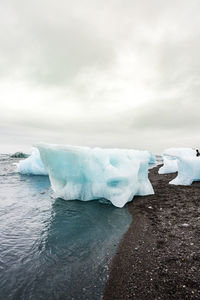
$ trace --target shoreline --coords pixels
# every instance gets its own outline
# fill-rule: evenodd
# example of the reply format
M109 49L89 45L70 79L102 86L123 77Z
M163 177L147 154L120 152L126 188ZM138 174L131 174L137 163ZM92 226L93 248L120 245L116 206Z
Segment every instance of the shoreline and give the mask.
M127 205L132 216L133 220L128 230L124 235L118 247L117 251L110 264L109 276L104 293L104 300L136 299L140 300L145 299L200 299L200 182L196 182L189 186L177 186L169 185L168 182L176 177L177 173L160 175L157 173L160 165L150 170L149 177L155 191L154 195L139 197L135 197L133 201Z

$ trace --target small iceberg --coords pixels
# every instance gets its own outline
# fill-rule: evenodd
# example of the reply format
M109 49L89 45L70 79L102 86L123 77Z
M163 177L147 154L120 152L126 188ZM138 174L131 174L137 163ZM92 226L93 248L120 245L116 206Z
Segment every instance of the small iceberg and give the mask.
M177 185L191 185L193 181L200 181L200 157L196 157L196 150L189 148L169 148L171 149L166 149L163 153L164 164L159 170L159 174L164 174L178 172L178 174L176 178L169 182L170 184Z
M22 152L17 152L13 154L9 157L14 158L27 158L29 155Z
M174 180L170 181L170 184L177 185L190 185L194 182L192 181L200 181L200 158L198 157L181 157L183 158L178 158L178 174L176 178Z
M174 173L178 171L177 158L168 156L163 156L163 163L164 165L159 169L158 173L161 174L165 174Z
M194 149L188 148L170 148L163 151L165 152L162 153L164 165L159 169L158 173L160 174L164 174L173 173L178 171L178 158L188 157L196 157L196 152Z
M42 162L40 157L40 153L38 149L34 147L33 146L31 153L31 155L27 158L23 160L22 160L17 164L17 171L22 174L31 175L48 175L47 171L46 171L44 166Z

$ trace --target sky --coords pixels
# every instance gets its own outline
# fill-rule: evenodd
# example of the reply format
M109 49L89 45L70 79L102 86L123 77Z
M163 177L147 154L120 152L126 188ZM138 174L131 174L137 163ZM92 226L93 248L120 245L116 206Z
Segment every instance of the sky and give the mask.
M29 152L31 147L39 142L122 148L144 149L159 153L170 147L189 147L200 148L199 132L200 128L200 20L199 16L200 0L98 0L28 0L0 0L0 153L11 153L17 151Z

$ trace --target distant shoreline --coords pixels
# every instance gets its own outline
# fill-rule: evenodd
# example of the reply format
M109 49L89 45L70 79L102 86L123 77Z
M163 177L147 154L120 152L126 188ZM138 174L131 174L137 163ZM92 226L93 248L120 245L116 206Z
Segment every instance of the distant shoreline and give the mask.
M199 274L200 262L200 182L193 183L192 186L172 186L167 183L174 178L177 174L158 175L158 167L154 167L150 172L149 176L155 191L155 195L140 197L135 197L133 201L128 206L133 218L133 221L120 243L116 254L111 262L109 276L104 294L104 300L109 300L114 299L118 300L133 299L139 300L146 299L200 299L200 274Z

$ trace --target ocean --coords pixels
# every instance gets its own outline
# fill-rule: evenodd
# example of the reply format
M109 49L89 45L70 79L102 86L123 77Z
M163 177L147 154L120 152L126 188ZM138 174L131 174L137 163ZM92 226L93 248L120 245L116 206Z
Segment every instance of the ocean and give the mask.
M8 155L0 155L0 299L13 300L47 300L90 299L94 300L102 298L103 293L108 274L108 265L116 251L119 241L127 230L132 220L127 207L120 209L112 205L94 201L85 202L77 201L66 201L55 197L51 189L48 176L22 175L16 172L15 164L19 159L12 158Z

